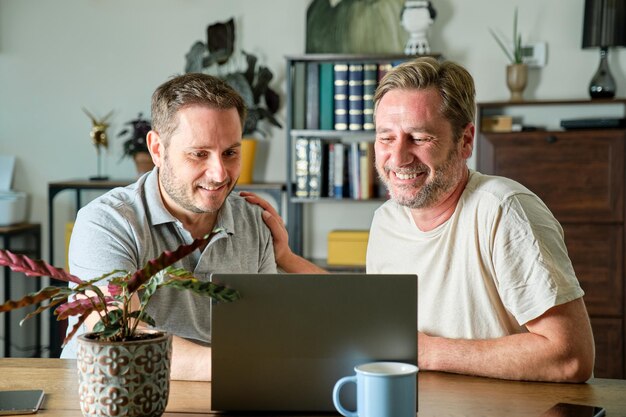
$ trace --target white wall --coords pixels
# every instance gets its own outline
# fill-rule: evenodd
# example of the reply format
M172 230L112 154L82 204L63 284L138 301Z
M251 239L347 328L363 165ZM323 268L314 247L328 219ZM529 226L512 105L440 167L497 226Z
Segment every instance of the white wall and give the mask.
M0 154L15 154L18 159L14 188L30 194L30 220L44 224L44 254L47 254L47 182L87 177L96 174L96 154L89 135L91 123L81 110L82 105L100 117L114 110L109 135L111 144L106 159L106 173L115 178L134 177L134 167L128 159L119 162L122 140L115 138L123 123L135 117L139 110L149 115L149 98L155 87L171 75L183 72L185 55L194 41L204 39L207 24L235 17L239 47L257 54L275 73L274 86L284 94L284 55L304 53L305 17L308 0L0 0ZM438 15L430 35L432 50L465 65L475 77L479 101L508 99L504 77L505 57L489 34L487 26L508 34L511 29L514 7L519 4L519 28L525 40L548 42L548 65L543 69L531 71L527 99L586 98L588 83L598 64L598 50L581 50L583 0L528 0L524 2L480 0L433 0ZM319 257L325 256L326 231L335 228L368 227L373 208L371 204L351 206L343 218L337 215L337 204L317 206L306 230L307 253ZM285 181L285 131L275 128L256 180ZM618 84L618 95L626 96L626 51L612 50L611 65ZM56 198L57 230L74 215L70 196L62 194ZM56 264L62 265L63 236L60 231L55 238Z

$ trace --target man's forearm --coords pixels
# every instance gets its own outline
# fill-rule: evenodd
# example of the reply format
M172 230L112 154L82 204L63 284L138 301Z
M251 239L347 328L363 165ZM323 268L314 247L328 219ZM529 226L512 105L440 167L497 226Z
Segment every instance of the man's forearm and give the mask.
M429 336L418 332L418 364L422 370L434 370L506 379L560 382L584 382L592 376L595 356L594 342L589 319L582 298L580 298L551 308L538 318L526 323L527 333L516 334L493 339L479 340L455 339Z
M291 253L287 256L283 256L280 260L277 260L278 265L281 270L287 273L298 273L305 274L309 273L312 274L329 273L325 270L300 256Z
M499 339L483 340L448 339L444 338L432 337L422 353L418 355L420 370L436 370L464 374L516 380L564 381L570 379L572 375L565 375L563 370L570 367L566 364L562 364L560 360L553 361L554 357L549 352L545 341L541 335L523 334L507 336Z
M171 380L210 381L212 372L211 348L200 345L174 335L173 340L173 346L171 368Z

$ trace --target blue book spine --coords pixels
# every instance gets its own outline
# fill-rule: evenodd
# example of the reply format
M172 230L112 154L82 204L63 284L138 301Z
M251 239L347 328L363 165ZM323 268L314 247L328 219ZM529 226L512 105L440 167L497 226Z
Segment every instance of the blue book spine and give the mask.
M363 79L364 75L363 70L363 64L357 63L350 63L348 71L348 95L348 108L349 114L348 118L349 122L349 130L354 131L363 130L364 118L363 111L364 107L363 96Z
M360 186L360 175L359 152L359 143L357 142L350 143L349 162L349 179L350 197L357 200L361 199Z
M334 63L334 90L333 94L334 100L334 130L348 130L348 65L345 63Z
M339 199L343 199L344 189L344 183L345 161L345 148L343 143L336 143L334 146L334 171L333 178L334 198Z
M335 144L330 142L327 146L327 153L328 151L326 170L327 168L327 182L328 180L327 189L327 197L333 198L335 194L334 186L335 164Z
M363 130L374 130L374 121L373 117L374 111L374 104L373 100L375 91L377 86L378 69L378 65L374 63L366 63L363 68Z

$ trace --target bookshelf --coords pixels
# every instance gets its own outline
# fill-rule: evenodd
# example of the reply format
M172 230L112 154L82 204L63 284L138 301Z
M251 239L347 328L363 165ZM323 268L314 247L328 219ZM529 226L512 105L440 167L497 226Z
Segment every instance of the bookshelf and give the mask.
M375 137L373 122L373 93L380 79L388 69L397 64L416 57L399 54L358 55L336 54L307 54L286 57L287 93L287 194L292 206L288 224L291 248L295 253L306 256L304 245L305 228L315 228L319 234L319 222L315 223L309 218L319 205L332 206L332 220L341 222L341 215L361 214L362 229L368 229L375 209L386 200L386 190L378 182L373 161L373 145ZM327 223L330 219L324 216L322 222ZM326 262L318 258L317 263ZM310 256L319 258L319 254Z

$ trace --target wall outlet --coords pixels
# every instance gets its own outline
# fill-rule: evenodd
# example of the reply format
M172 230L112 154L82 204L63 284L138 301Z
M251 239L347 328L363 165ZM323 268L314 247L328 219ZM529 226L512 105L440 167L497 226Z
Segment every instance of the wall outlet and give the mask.
M547 60L547 42L538 42L536 43L527 45L523 45L521 50L523 63L527 64L530 67L545 67Z

